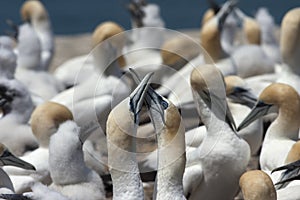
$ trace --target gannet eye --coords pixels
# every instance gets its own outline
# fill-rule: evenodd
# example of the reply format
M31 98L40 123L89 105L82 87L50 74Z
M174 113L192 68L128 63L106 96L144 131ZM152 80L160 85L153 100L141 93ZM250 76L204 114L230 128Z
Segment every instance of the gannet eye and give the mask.
M164 109L167 109L168 107L168 103L166 101L162 101L162 103L161 104Z

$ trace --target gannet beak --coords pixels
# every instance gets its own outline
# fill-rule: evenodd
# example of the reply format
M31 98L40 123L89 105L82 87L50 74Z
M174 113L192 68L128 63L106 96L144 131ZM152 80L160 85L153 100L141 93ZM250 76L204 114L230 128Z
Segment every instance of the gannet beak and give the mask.
M11 153L7 150L5 150L1 156L0 158L0 162L1 162L3 166L9 165L18 167L29 170L36 170L34 166L29 163L22 160L18 158Z
M134 22L136 23L137 27L142 27L143 25L143 20L142 20L145 16L145 14L143 10L142 11L141 7L146 5L146 2L142 1L134 1L130 2L127 8L130 13L131 16Z
M229 94L229 96L228 97L234 101L234 102L249 106L250 107L252 108L255 104L257 101L257 97L248 89L247 89L240 87L235 87L233 93Z
M11 28L11 31L6 31L6 34L11 37L15 39L17 42L19 34L19 30L18 25L13 22L12 20L8 19L6 21L7 25Z
M148 82L149 82L153 74L154 73L148 73L139 84L135 90L130 94L130 109L132 113L133 111L134 117L134 123L137 124L138 124L139 120L139 112L141 111L145 96L148 90L149 86Z
M164 125L165 124L164 115L164 110L168 108L168 102L164 100L162 96L155 92L155 91L150 85L145 98L146 104L150 112L150 117L153 123L155 129L158 131L162 121ZM140 83L141 81L138 74L131 68L129 69L131 74L133 78L136 83ZM160 118L158 117L159 115L160 117Z
M219 20L218 19L218 24L219 30L222 30L225 23L225 21L228 15L232 12L236 5L238 1L236 0L228 0L222 7L220 11L217 14L217 16Z
M299 180L300 178L299 170L300 164L300 160L293 162L283 166L273 169L271 173L278 171L286 170L287 171L283 172L280 178L280 181L275 184L276 185L285 184L283 183L289 182L295 180ZM281 187L277 188L280 189Z
M239 131L240 130L246 127L254 121L259 118L267 114L269 110L272 106L272 105L264 103L263 101L258 101L254 107L245 119L242 121L237 130Z

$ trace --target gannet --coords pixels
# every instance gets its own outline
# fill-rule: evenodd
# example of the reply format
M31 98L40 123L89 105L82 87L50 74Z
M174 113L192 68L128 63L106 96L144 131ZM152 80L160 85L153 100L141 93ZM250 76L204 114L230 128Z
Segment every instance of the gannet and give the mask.
M200 147L194 150L194 152L187 156L187 163L189 163L186 167L183 179L183 183L185 195L190 199L233 199L238 189L238 182L240 177L245 170L250 158L250 149L248 144L236 134L233 118L228 108L225 93L225 86L222 75L213 65L203 65L194 69L191 75L191 84L194 97L201 120L205 124L208 133Z
M242 77L247 77L267 73L272 73L274 70L274 63L271 61L260 47L256 45L243 45L233 49L227 48L230 46L224 47L224 42L221 41L221 36L223 29L223 25L228 16L232 11L235 2L229 1L224 4L224 5L214 18L205 23L201 30L201 43L203 47L207 52L209 56L205 56L206 63L216 62L217 67L219 68L224 75L232 75L236 74ZM229 42L233 39L228 38ZM234 26L229 29L233 30ZM232 37L232 33L228 35Z
M50 186L50 188L55 190L70 198L75 200L83 199L87 198L93 200L100 200L105 199L105 193L103 184L102 180L98 174L94 171L87 167L84 161L83 144L87 137L80 129L77 124L73 121L66 121L60 125L57 132L51 136L49 146L49 168L51 177L53 182Z
M147 92L148 84L152 74L145 75L145 77L133 92L125 99L113 108L108 117L107 122L107 128L106 132L107 136L108 160L109 170L111 174L113 185L113 197L115 200L132 199L143 199L144 195L142 182L140 178L136 155L136 143L135 139L137 127L139 120L139 113L142 109L143 101Z
M8 79L4 77L0 77L0 84L1 112L0 127L2 127L0 132L0 136L1 142L11 149L14 154L19 156L24 154L28 150L32 150L38 147L37 142L31 131L30 126L27 124L34 107L33 103L31 99L30 94L26 87L21 83L14 79Z
M266 8L260 7L262 8L259 8L255 15L255 18L258 23L260 27L261 37L261 41L260 45L264 50L267 55L276 63L280 63L281 61L281 56L280 51L279 44L275 35L275 24L274 20L272 16L269 12L267 8Z
M124 80L120 78L122 74L121 73L118 57L118 52L124 44L125 38L124 34L122 34L123 28L113 22L104 22L97 27L93 35L93 40L95 48L93 49L92 54L94 57L94 61L95 73L91 74L88 80L81 84L64 91L50 100L62 104L68 107L72 112L75 120L79 126L83 125L90 121L98 119L100 123L102 134L105 130L107 117L111 109L128 95L131 89L127 85Z
M32 26L38 37L41 45L40 52L41 57L39 66L38 67L39 70L48 71L54 54L54 48L55 50L54 41L54 37L52 31L51 22L47 11L43 4L40 1L36 0L28 0L23 3L20 12L22 18L25 22L29 22Z
M63 83L66 87L70 87L76 85L78 85L84 82L96 73L100 72L96 69L98 68L97 64L95 60L101 59L101 56L96 53L89 53L89 54L79 56L68 60L64 63L56 68L54 72L54 76ZM105 22L98 25L94 30L91 38L92 46L91 51L93 52L93 48L94 48L103 41L114 35L121 34L117 37L121 40L123 40L125 36L124 29L120 26L112 22ZM119 46L115 46L115 50L117 54L114 59L118 60L120 67L126 64L126 60L124 58L120 53L123 47L124 41L119 41ZM102 37L102 40L98 39Z
M284 162L289 151L292 146L298 138L299 129L300 109L300 99L299 95L294 88L286 84L278 83L274 83L269 86L261 93L255 106L241 124L239 125L238 130L240 130L248 125L255 120L265 115L274 109L278 109L278 115L277 117L270 126L267 131L264 139L260 156L260 165L262 170L266 171L270 171L284 164Z
M281 26L280 46L280 50L282 58L283 65L281 66L281 70L276 81L276 82L285 83L290 85L294 87L300 95L300 66L299 68L300 61L299 57L300 53L300 47L299 49L300 39L299 35L300 31L300 8L294 8L286 13L282 21Z
M243 194L244 200L263 200L261 199L268 200L276 200L277 196L275 188L271 179L268 175L268 174L260 170L250 170L252 171L245 172L241 177L239 181L239 184Z
M64 88L59 81L54 78L51 74L46 71L40 70L40 65L41 55L40 48L41 48L39 40L31 25L26 23L19 27L18 41L17 50L18 48L17 67L15 77L19 80L25 85L27 86L31 93L35 95L39 95L42 99L47 100L55 95Z
M23 170L10 167L4 167L4 170L10 175L15 187L17 193L22 193L30 190L30 187L36 182L41 182L45 184L49 184L52 182L50 177L48 160L49 154L48 148L49 144L50 136L56 132L59 125L65 121L73 119L72 113L65 107L56 103L50 102L45 102L37 107L34 111L31 116L31 129L39 144L39 148L21 157L24 160L33 164L36 168L36 172L31 172Z

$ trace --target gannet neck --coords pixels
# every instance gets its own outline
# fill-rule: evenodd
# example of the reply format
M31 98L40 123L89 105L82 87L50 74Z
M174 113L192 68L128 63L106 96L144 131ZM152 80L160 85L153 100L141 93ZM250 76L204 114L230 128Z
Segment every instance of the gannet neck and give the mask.
M31 125L32 131L35 136L39 142L39 143L41 147L45 147L47 148L49 144L50 136L56 132L60 124L66 121L74 119L73 118L73 116L70 110L66 107L60 104L52 102L46 102L36 107L31 116Z
M60 125L59 129L55 134L51 136L49 147L49 166L51 177L54 183L58 185L72 184L76 184L80 182L86 182L88 177L87 176L91 170L86 167L84 160L82 148L82 144L79 138L80 134L80 129L74 121L66 121Z
M169 199L172 197L184 199L183 186L182 182L184 173L186 160L185 151L185 130L181 120L181 117L176 107L169 101L169 107L165 111L165 124L162 130L158 130L158 152L158 169L156 181L156 191L157 189L156 199Z
M135 136L137 127L134 123L134 116L132 112L130 112L129 97L115 107L111 112L108 117L107 124L107 135L108 157L108 163L113 183L113 189L114 199L144 199L143 186L140 177L137 163L136 154L136 145Z
M23 5L21 9L21 15L23 20L31 23L39 39L41 44L42 55L41 64L41 68L39 69L46 70L47 70L52 59L53 54L54 50L54 38L53 36L51 24L48 13L43 4L39 1L33 0L29 0L31 1L26 1Z
M41 57L41 45L37 35L33 29L30 24L26 23L22 25L21 25L19 29L18 42L18 47L17 45L18 51L17 63L18 67L22 68L35 70L39 69L40 65Z
M220 41L221 41L221 45L225 52L230 55L234 50L234 41L236 37L235 37L238 30L238 26L236 20L232 14L226 18L225 24L222 29Z
M295 89L290 86L286 84L278 83L274 83L266 88L261 94L259 98L263 102L268 104L277 106L279 108L279 112L277 117L275 121L271 125L268 130L266 137L281 137L293 139L297 140L299 131L300 107L300 99L299 95L295 90Z
M222 126L226 123L231 126L235 126L234 122L226 101L225 86L222 74L214 65L202 65L204 66L199 66L192 71L190 79L194 100L195 101L198 113L202 121L208 129L211 129L212 131L217 133L220 128L216 124Z
M300 8L295 8L286 13L282 21L281 27L280 48L281 53L284 64L285 63L291 68L294 73L300 74L300 69L299 65L300 61L300 33Z
M219 29L218 28L218 22L217 18L213 18L203 26L200 32L201 44L211 58L205 56L205 61L209 63L210 63L211 59L215 62L216 62L221 59L227 57L226 53L223 51L220 40L221 36L221 33Z
M258 199L271 200L276 200L277 196L275 188L271 179L266 173L260 170L253 170L251 171L245 172L241 177L239 183L240 186L245 200L254 200Z

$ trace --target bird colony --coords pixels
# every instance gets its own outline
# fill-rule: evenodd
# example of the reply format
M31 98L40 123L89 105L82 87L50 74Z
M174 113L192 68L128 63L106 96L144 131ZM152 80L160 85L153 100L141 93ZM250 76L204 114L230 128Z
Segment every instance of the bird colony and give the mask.
M160 6L141 0L132 0L127 7L132 29L127 31L114 21L102 21L90 36L92 43L89 54L73 58L58 66L50 73L51 62L56 55L54 37L50 16L45 6L39 0L25 0L20 10L21 24L16 25L11 21L6 22L13 28L10 34L0 36L0 199L65 200L140 200L144 199L173 200L231 200L235 199L256 200L300 200L300 145L299 139L300 115L300 8L291 8L283 17L279 25L275 24L273 17L266 8L259 8L254 16L248 16L239 8L237 0L229 0L220 5L210 1L204 14L196 37L167 29L160 15Z

